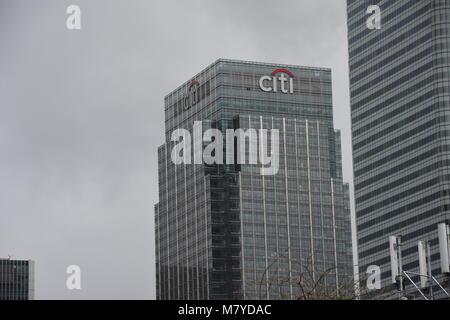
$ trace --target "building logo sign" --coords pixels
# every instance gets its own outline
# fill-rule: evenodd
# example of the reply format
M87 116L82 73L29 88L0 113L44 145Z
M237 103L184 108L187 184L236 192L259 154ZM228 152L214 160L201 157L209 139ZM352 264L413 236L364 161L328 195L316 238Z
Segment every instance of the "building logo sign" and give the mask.
M190 109L199 103L204 99L210 95L211 91L211 85L210 80L206 81L201 84L197 80L192 80L185 88L185 90L176 102L174 102L172 106L174 110L174 116L177 116Z
M275 69L271 74L271 76L262 76L259 81L259 87L265 92L279 92L292 94L294 93L293 82L294 74L287 69Z
M194 80L190 84L187 89L187 92L183 100L183 110L187 110L191 108L196 105L199 101L200 95L200 86L199 82L198 82Z

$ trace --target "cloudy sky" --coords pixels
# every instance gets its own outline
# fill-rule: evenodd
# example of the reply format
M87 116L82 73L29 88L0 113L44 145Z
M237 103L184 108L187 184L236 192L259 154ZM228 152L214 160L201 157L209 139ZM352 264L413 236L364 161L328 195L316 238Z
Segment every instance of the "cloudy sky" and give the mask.
M188 1L158 0L0 0L0 258L9 254L18 259L32 259L36 261L36 299L151 299L155 298L154 277L153 205L157 202L157 148L163 141L163 96L218 58L227 58L333 68L335 126L343 132L344 177L348 183L352 178L345 0L192 0ZM73 264L80 265L82 272L82 291L66 290L66 267ZM82 30L69 31L66 27L66 8L72 4L80 5L82 13Z

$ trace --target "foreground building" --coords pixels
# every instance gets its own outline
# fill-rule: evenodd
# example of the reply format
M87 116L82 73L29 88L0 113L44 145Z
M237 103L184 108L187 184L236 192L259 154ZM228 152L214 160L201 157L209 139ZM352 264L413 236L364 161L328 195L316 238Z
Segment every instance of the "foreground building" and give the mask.
M382 286L386 288L391 282L389 247L389 235L402 236L404 269L417 272L419 268L417 246L419 240L430 241L433 274L437 277L441 272L439 262L437 224L450 218L450 130L450 0L421 0L373 1L347 0L353 148L357 231L360 272L364 275L369 265L380 265L382 272ZM369 5L378 5L381 10L381 25L379 29L369 29L366 22L370 15L366 13Z
M34 262L32 261L4 259L0 259L0 300L34 300Z
M336 297L337 288L345 287L348 295L351 290L352 264L349 189L342 179L340 133L333 128L331 70L327 69L227 60L220 59L165 97L165 115L166 141L158 150L159 182L159 203L155 206L157 299L294 299L301 296L301 285L307 287L318 281L321 298ZM195 155L199 146L204 148L208 146L201 134L212 128L219 130L225 138L223 145L223 159L229 158L234 161L223 164L205 164ZM195 145L189 150L188 164L173 164L173 151L176 143L171 140L176 129L188 129L191 137L184 146ZM273 151L272 172L260 161L250 164L236 160L240 156L248 160L253 156L257 157L264 148L261 129L269 130L267 152ZM229 138L224 132L231 130L256 131L257 150L251 148L251 133L247 138L246 149L242 152L237 138ZM279 133L277 140L270 140L270 131L273 139L275 130Z

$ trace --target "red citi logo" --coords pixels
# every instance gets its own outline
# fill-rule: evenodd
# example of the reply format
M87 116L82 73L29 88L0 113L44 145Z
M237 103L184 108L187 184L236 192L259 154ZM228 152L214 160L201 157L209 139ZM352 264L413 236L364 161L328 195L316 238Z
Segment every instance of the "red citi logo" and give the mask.
M199 82L198 82L194 80L190 84L187 89L187 92L183 100L183 108L184 110L188 110L199 102L199 92L200 86Z
M261 77L259 81L259 85L262 90L266 92L276 92L280 91L284 93L294 94L293 82L294 74L287 69L275 69L271 74L271 76L265 76Z

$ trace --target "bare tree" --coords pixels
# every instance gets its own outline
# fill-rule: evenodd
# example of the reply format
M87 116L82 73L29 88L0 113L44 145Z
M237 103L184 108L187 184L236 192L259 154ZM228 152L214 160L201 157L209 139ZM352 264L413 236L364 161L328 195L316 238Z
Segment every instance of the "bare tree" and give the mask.
M353 265L333 265L321 268L314 266L310 258L300 261L291 258L292 271L281 274L277 272L278 276L270 276L270 271L280 259L283 255L277 255L265 269L260 278L254 281L249 280L245 281L245 285L258 289L256 296L249 296L248 294L243 298L252 299L264 299L271 298L305 300L354 300L365 299L376 300L388 298L395 294L390 286L379 290L369 290L367 284L367 275L360 275L358 281L356 281L353 273ZM286 293L286 287L291 289Z

